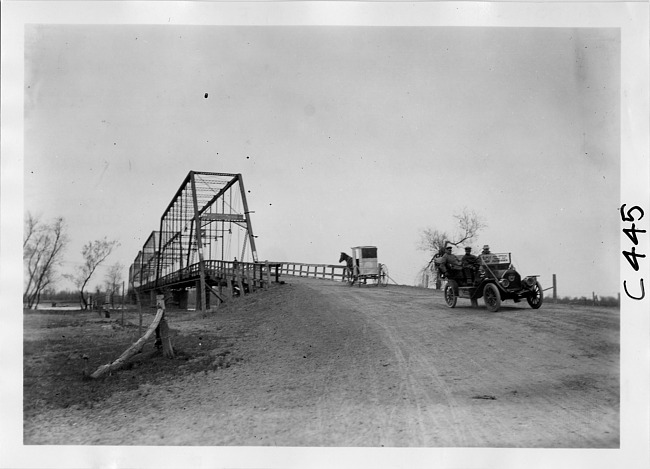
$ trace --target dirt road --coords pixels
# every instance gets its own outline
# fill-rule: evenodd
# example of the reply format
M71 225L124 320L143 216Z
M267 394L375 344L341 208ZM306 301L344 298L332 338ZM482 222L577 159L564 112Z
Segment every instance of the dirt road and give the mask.
M162 385L140 385L137 389L118 392L89 409L82 405L42 410L24 419L25 444L316 446L615 448L619 447L619 313L618 309L546 305L535 311L525 303L506 302L500 311L492 314L483 307L471 308L468 300L460 300L456 309L448 309L437 291L398 286L357 288L330 281L286 277L287 284L233 301L208 318L188 320L188 313L169 313L172 333L204 340L212 334L222 346L227 343L233 366L210 368L201 372L173 375Z

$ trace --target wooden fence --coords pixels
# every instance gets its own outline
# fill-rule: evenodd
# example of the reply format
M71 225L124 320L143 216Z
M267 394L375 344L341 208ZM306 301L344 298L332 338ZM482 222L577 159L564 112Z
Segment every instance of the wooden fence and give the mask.
M343 281L344 279L345 266L340 265L322 264L312 264L292 262L282 262L280 271L281 275L288 275L302 277L306 277L326 279L338 281Z

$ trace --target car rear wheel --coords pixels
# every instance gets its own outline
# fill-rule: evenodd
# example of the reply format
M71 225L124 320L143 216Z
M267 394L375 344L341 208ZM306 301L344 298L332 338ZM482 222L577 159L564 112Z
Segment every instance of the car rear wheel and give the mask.
M447 304L450 308L455 308L457 301L456 287L455 282L449 281L445 287L444 294L445 300Z
M536 281L532 288L532 292L531 296L527 298L528 304L534 309L539 309L543 302L543 292L540 282Z
M493 283L488 283L484 289L483 296L486 307L489 311L494 312L498 311L501 303L500 293L497 287Z

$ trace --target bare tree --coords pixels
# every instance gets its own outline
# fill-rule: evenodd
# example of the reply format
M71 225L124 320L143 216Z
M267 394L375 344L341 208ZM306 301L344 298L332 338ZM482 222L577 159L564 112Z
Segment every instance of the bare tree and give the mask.
M449 235L448 232L437 229L426 228L422 231L418 249L429 252L432 257L428 264L421 269L420 273L423 274L432 270L433 261L436 256L440 255L444 252L444 248L448 245L458 246L464 243L467 243L475 239L480 231L487 226L484 220L474 211L464 207L461 212L453 215L457 222L457 226L453 235ZM440 287L439 279L437 279L436 288Z
M447 232L426 228L421 233L420 243L417 249L430 252L432 256L443 250L450 237Z
M449 244L457 245L473 240L478 234L478 232L487 226L484 220L474 211L464 208L460 213L454 215L458 222L458 230L455 237L456 241L450 241Z
M43 222L37 217L28 212L25 224L23 247L23 258L26 276L25 280L26 284L23 296L24 303L30 309L39 303L41 292L53 284L56 279L55 269L60 264L63 252L68 242L64 218L60 217L48 224Z
M24 234L23 249L25 250L40 225L40 221L38 217L34 217L29 211L27 217L24 222Z
M88 309L88 302L85 296L84 290L98 267L99 267L119 244L117 240L108 241L105 237L104 239L90 242L83 246L82 251L82 255L84 259L84 263L79 272L75 275L66 275L75 285L79 290L80 298L83 309Z
M452 245L457 246L470 241L477 237L479 231L487 226L483 220L477 213L465 207L461 212L453 215L457 222L457 228L453 235L449 235L448 232L437 229L426 228L421 233L421 238L418 247L421 250L428 251L433 255L441 251L448 245Z
M120 285L123 281L123 277L124 265L119 262L115 262L109 269L105 277L105 283L106 291L110 296L111 306L114 307L114 297L119 291Z

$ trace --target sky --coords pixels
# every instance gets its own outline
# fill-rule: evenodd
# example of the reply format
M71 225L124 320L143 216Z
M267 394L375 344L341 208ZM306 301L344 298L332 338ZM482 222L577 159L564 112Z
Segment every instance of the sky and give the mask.
M422 229L456 230L455 215L465 208L475 211L488 224L470 246L490 245L493 252L511 252L514 264L523 275L536 274L545 289L557 274L558 296L615 296L619 291L619 242L621 43L619 30L602 28L494 28L470 27L65 25L27 25L25 31L25 98L24 209L45 218L65 217L71 239L62 271L78 269L82 244L106 236L122 243L106 263L131 264L189 170L242 173L247 192L259 257L264 260L336 264L340 252L359 245L375 245L394 282L412 285L431 254L418 248Z

